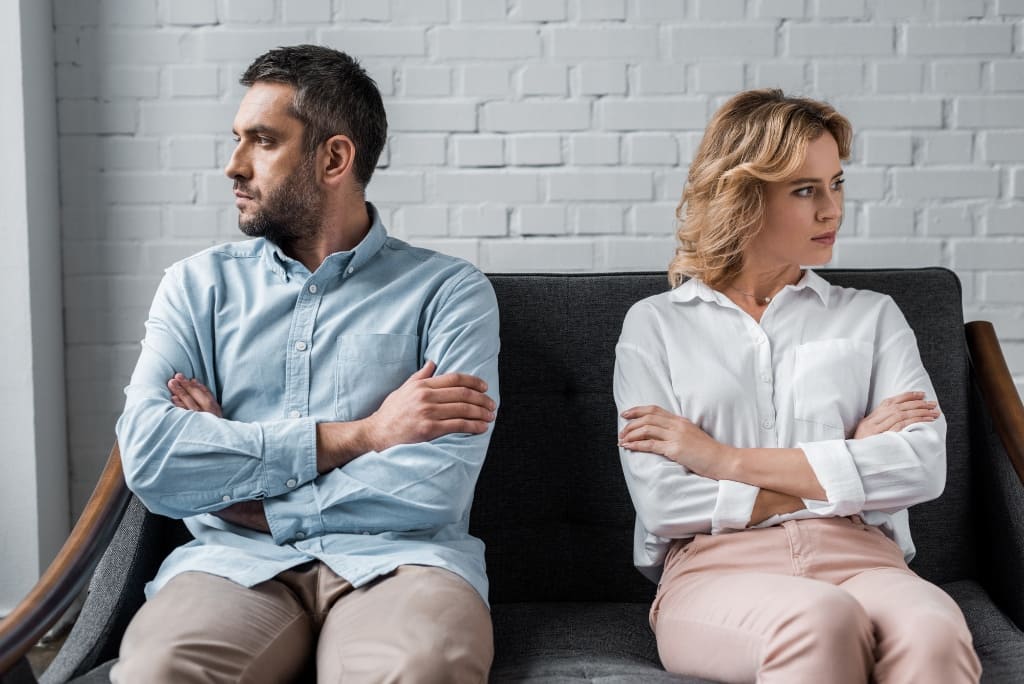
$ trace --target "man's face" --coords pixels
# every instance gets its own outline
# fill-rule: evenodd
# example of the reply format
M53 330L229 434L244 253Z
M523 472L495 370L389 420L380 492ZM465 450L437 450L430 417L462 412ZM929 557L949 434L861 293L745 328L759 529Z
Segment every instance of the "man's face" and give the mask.
M303 149L303 124L290 113L295 90L287 84L257 82L251 87L243 98L233 124L233 132L237 145L225 169L225 174L233 180L240 231L252 237L264 237L280 245L313 237L319 232L322 215L322 196L314 166L315 156L306 154Z

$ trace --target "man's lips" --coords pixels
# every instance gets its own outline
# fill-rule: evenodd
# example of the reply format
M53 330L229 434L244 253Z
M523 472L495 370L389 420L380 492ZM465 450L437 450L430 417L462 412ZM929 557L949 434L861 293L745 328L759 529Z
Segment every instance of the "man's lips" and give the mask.
M234 194L236 198L236 208L241 209L245 203L253 200L252 196L246 193L236 190Z
M836 237L836 231L831 231L826 233L820 234L811 238L815 242L819 244L829 246L834 244Z

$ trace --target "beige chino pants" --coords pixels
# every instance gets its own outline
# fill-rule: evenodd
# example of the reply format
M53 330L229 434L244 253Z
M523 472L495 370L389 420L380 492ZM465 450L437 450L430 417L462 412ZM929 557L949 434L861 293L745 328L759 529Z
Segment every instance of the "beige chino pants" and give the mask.
M945 592L908 570L899 547L879 530L855 517L790 521L774 527L713 536L703 535L671 547L650 616L665 669L725 682L797 683L853 683L978 682L981 670L962 612Z
M464 579L444 569L421 566L403 566L391 574L357 590L320 562L307 563L249 589L210 573L188 572L174 577L136 613L122 641L120 659L111 672L111 681L126 684L161 683L286 684L301 674L315 653L318 683L485 683L494 653L489 611L477 592Z

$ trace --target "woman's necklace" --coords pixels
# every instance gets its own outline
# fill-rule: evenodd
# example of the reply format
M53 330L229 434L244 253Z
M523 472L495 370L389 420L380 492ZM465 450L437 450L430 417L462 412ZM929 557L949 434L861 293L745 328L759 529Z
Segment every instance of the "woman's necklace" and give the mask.
M772 296L759 297L751 293L739 289L729 284L728 289L732 290L738 293L754 300L756 304L767 306L772 300Z

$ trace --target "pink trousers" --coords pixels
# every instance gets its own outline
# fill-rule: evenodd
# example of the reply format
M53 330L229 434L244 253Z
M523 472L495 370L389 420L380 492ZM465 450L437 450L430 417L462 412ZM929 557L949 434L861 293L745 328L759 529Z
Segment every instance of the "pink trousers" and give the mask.
M790 521L773 527L679 541L669 552L650 616L662 662L669 671L727 682L796 683L978 682L981 670L964 617L955 602L942 590L917 576L906 566L900 548L878 529L855 517Z

